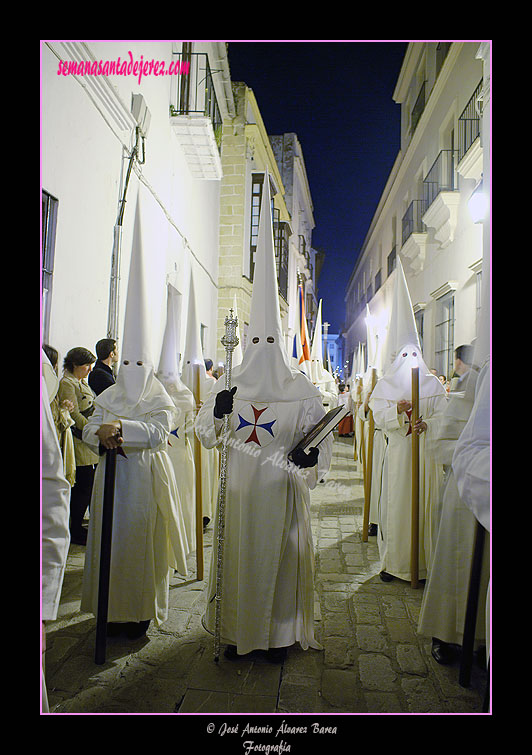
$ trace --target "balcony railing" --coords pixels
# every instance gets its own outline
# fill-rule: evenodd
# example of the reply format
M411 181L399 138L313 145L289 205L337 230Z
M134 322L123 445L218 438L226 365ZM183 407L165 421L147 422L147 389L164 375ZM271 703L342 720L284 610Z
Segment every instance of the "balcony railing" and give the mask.
M425 204L425 212L430 206L441 191L456 191L455 164L457 152L454 150L442 150L431 167L423 181L423 200Z
M458 163L463 157L480 135L480 116L476 109L476 102L480 95L483 82L481 80L472 96L458 120Z
M426 225L421 221L426 209L425 202L424 200L413 200L409 206L405 214L402 219L402 244L404 245L407 239L414 233L426 233Z
M216 96L207 54L183 52L176 55L180 70L185 70L188 64L189 73L178 76L176 98L176 105L169 108L172 116L184 115L209 117L212 123L215 139L219 150L221 145L222 119Z

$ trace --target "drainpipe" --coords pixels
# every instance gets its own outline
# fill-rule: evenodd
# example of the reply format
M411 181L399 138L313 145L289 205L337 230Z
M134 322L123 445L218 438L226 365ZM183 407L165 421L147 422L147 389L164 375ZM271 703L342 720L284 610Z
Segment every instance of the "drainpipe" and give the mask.
M136 143L130 155L122 197L119 203L119 211L117 219L113 232L113 245L111 267L107 337L113 339L118 342L119 300L119 289L122 235L122 230L126 199L131 173L135 159L142 165L145 161L145 137L138 126L136 128ZM142 160L138 159L139 149L139 138L142 138Z

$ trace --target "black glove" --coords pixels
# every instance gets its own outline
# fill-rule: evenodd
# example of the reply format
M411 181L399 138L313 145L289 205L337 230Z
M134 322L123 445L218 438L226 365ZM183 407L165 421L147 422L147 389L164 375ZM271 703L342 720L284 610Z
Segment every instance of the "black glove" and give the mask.
M234 386L230 391L226 390L222 390L217 394L214 409L214 416L218 419L222 419L223 415L231 413L233 409L233 398L238 386Z
M311 447L308 454L301 449L297 449L293 452L291 456L293 463L297 466L301 468L307 468L312 467L316 465L318 461L319 449L314 447Z

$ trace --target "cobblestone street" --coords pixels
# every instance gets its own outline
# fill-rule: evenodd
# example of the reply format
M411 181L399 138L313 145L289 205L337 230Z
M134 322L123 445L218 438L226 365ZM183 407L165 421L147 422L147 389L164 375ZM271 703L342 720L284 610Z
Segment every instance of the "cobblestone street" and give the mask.
M175 578L171 585L171 607L168 621L158 629L151 624L147 638L135 642L109 637L105 665L94 664L95 617L80 612L80 597L85 548L71 545L58 619L47 626L46 678L51 713L262 714L344 714L481 713L487 673L474 664L470 689L459 686L459 665L439 666L430 655L431 639L416 633L423 591L397 579L387 584L379 579L379 559L375 536L361 542L363 496L362 477L358 464L353 461L352 439L335 438L333 462L326 481L311 493L311 508L316 554L315 595L316 636L325 649L320 651L291 648L283 665L271 665L259 653L231 662L222 657L217 665L213 660L213 640L201 626L212 543L212 526L205 534L205 581L195 581L195 555L190 556L189 579Z

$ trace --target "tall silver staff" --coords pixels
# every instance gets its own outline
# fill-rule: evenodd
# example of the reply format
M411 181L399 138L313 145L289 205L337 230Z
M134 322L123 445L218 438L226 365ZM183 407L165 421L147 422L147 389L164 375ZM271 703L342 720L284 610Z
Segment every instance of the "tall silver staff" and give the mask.
M229 429L230 415L224 413L223 420L222 447L220 461L220 479L218 499L217 534L217 572L216 579L214 659L216 663L219 659L221 624L221 611L223 564L226 486L227 474L227 445ZM233 309L230 309L230 313L225 319L225 334L220 341L226 350L225 375L225 390L231 390L232 365L232 354L239 341L236 333L238 318L233 316Z

